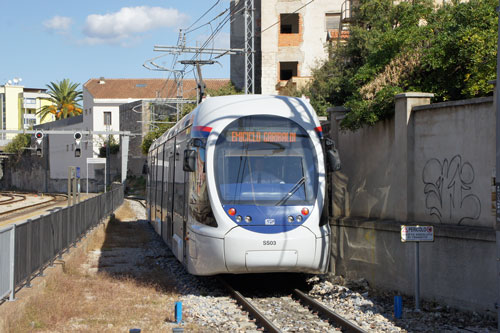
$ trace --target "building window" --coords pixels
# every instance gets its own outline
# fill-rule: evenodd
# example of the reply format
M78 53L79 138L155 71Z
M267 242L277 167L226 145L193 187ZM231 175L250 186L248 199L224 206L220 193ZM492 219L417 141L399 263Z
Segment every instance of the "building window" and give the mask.
M112 112L106 111L104 113L104 125L107 126L111 126L112 122L111 113Z
M332 29L339 30L340 28L340 13L325 13L325 30L327 31Z
M36 99L34 98L24 98L24 104L35 105L36 105Z
M280 69L280 80L289 80L293 77L298 75L297 74L298 62L281 62L279 63Z
M293 14L280 14L280 33L283 34L298 34L299 32L299 14L295 13Z

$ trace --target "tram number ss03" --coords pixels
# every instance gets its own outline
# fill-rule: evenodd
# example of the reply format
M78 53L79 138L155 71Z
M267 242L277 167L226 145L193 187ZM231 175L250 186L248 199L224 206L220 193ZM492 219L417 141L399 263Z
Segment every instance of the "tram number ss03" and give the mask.
M264 240L263 243L264 246L272 246L277 244L275 240Z

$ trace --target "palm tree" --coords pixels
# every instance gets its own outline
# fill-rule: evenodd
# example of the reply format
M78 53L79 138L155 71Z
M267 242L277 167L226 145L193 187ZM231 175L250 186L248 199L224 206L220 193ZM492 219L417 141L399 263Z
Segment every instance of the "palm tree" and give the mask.
M52 103L52 105L46 105L40 108L40 110L36 113L39 114L41 119L50 114L54 114L57 119L61 119L79 115L82 113L81 105L78 102L82 100L82 91L78 89L79 84L70 82L69 79L65 79L57 83L51 82L49 83L47 92L50 97L45 99Z

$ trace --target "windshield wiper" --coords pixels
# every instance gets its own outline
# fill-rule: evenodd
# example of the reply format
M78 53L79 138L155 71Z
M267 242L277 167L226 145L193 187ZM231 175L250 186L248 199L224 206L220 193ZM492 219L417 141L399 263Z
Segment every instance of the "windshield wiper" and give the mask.
M279 206L285 203L301 186L301 185L305 183L306 179L306 177L302 177L302 178L297 181L297 182L290 190L281 200L277 202L275 206Z

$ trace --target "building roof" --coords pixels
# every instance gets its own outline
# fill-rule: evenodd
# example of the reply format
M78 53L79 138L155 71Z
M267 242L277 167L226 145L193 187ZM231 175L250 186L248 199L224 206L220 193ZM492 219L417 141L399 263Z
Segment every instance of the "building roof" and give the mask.
M33 127L34 130L47 130L79 124L83 124L83 115L77 115L79 116L74 116L66 118L53 121L50 121L46 123L35 125ZM75 128L79 128L82 126L75 126Z
M94 78L87 81L84 86L93 97L99 99L126 99L130 98L135 99L164 98L177 98L177 89L175 80L159 79L122 79ZM183 98L196 98L196 81L193 79L183 79ZM218 89L229 83L230 79L204 79L207 89Z
M339 30L337 29L328 29L327 36L327 41L339 39ZM349 30L342 30L340 33L340 39L343 40L347 40L349 37Z

